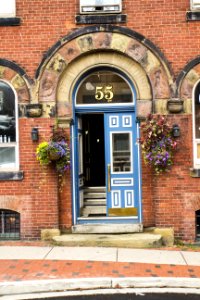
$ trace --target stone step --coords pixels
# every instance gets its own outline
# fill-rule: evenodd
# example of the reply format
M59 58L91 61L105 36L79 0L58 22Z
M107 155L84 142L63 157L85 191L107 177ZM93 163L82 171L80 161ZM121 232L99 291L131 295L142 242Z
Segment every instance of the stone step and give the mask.
M84 202L84 206L106 206L106 199L86 199Z
M100 187L85 187L84 189L84 193L94 193L94 192L98 193L98 192L102 193L102 192L106 193L106 187L102 187L104 186Z
M90 215L106 215L106 206L100 206L94 205L96 206L87 206L83 208L82 213L83 217L88 217Z
M84 191L84 199L89 199L87 198L91 199L100 198L105 199L106 197L106 193L95 192L91 193L92 192L88 193L85 193Z
M53 237L53 242L61 246L75 246L96 247L106 247L129 248L154 248L162 246L162 237L160 234L140 233L133 233L129 234L67 234Z

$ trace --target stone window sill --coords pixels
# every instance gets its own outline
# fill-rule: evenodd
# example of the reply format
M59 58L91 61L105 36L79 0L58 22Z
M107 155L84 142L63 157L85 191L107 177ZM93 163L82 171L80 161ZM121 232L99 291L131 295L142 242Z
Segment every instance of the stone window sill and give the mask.
M13 17L7 18L0 17L0 26L19 26L21 23L21 19L17 17Z
M24 176L23 171L4 171L6 172L0 171L0 181L15 181L22 180Z
M200 11L187 11L186 14L186 20L189 21L200 21Z
M75 20L77 25L78 24L109 24L122 23L126 23L127 19L127 15L123 14L114 14L106 15L100 14L102 15L76 15Z

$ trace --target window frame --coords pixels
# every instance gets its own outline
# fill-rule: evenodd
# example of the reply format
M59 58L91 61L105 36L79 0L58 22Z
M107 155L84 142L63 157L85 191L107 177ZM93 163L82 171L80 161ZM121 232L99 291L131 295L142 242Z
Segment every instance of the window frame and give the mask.
M190 0L190 7L191 11L200 11L200 2L199 0L199 5L198 3L199 7L195 7L194 0Z
M7 4L6 10L2 11L3 9L3 7L0 7L0 18L15 18L16 16L16 0L6 0L6 6Z
M16 140L15 142L11 142L8 144L0 143L0 148L4 148L15 147L15 166L5 167L1 167L1 164L0 167L0 173L3 172L12 172L19 171L19 122L18 103L18 96L15 90L11 84L7 81L3 79L0 79L0 82L3 82L9 86L12 90L14 94L15 100L14 98L15 104L15 128Z

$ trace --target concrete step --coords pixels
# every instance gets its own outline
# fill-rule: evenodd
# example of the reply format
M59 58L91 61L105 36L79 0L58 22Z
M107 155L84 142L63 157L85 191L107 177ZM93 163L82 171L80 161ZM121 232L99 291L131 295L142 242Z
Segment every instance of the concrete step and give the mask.
M88 217L90 215L105 215L106 217L106 206L99 205L95 205L93 206L87 206L82 209L82 213L83 217Z
M129 234L68 234L57 236L52 237L54 243L61 246L75 246L106 247L129 248L153 248L162 246L162 237L160 234L142 233L133 233Z
M106 199L86 199L84 202L84 206L106 206Z
M99 193L97 192L102 193L106 193L106 187L102 187L104 186L100 187L85 187L84 189L84 193L92 193L96 192Z
M106 197L106 193L95 192L91 193L92 192L88 193L85 193L84 191L84 199L97 199L95 198L105 199Z

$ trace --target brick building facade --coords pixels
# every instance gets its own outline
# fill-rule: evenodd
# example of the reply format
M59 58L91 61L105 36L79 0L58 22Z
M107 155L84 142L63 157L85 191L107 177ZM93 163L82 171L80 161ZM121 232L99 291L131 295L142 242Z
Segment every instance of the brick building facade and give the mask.
M14 231L20 231L21 239L39 238L42 229L80 230L86 226L93 228L97 225L102 225L102 231L107 233L108 227L127 231L141 231L144 226L173 227L177 238L194 241L198 234L198 212L200 208L200 192L199 181L200 157L198 128L198 122L200 79L200 29L199 25L200 9L192 7L189 0L169 1L122 0L122 12L110 14L99 12L80 14L79 0L65 1L61 0L35 1L25 1L17 0L10 3L16 5L16 13L9 14L0 12L0 35L1 39L0 58L0 91L9 90L16 104L15 116L5 111L0 96L0 124L5 131L3 122L15 118L16 136L11 142L8 137L0 143L1 158L0 163L0 194L1 238L9 237L9 222L19 219ZM84 183L80 184L82 167L84 180L86 176L86 169L92 173L92 167L86 167L86 150L78 138L89 125L90 130L100 114L103 119L98 124L104 123L103 135L105 139L115 134L122 134L121 139L129 137L133 147L130 164L126 170L113 171L109 154L105 154L104 161L105 176L104 181L106 198L105 209L91 215L82 213L84 206ZM139 136L138 118L143 122L148 113L166 115L171 126L178 124L181 132L173 165L170 172L157 176L140 159L139 147L134 143ZM63 190L59 192L57 175L52 167L41 168L35 156L37 145L51 136L52 128L57 123L65 129L70 140L71 152L71 171L65 176ZM104 84L113 78L113 86L118 83L122 87L118 93L124 100L118 100L114 103L87 102L91 97L96 75L105 79ZM5 159L3 152L8 150L15 153L12 163L4 165ZM39 141L32 141L31 133L33 128L38 128ZM113 154L112 146L104 140L105 152ZM128 180L128 184L116 184L117 188L112 194L112 183ZM111 164L111 193L108 189L109 171L106 167ZM84 82L88 83L88 91L82 91ZM122 192L127 196L127 200L121 200L120 196ZM99 185L90 178L91 187ZM123 88L131 98L123 96ZM79 128L79 118L84 126ZM112 216L115 208L120 210ZM118 172L120 176L112 177ZM2 101L8 101L9 96ZM118 129L111 129L119 125ZM95 173L95 177L102 176ZM4 130L1 134L4 139Z

